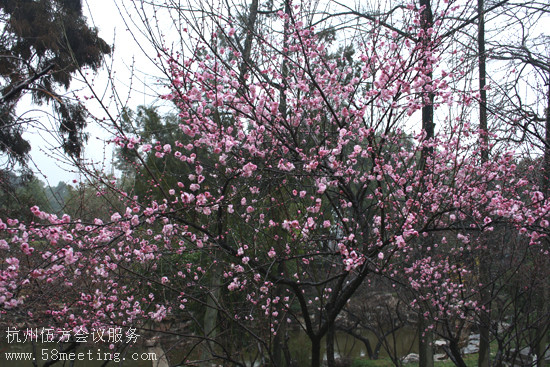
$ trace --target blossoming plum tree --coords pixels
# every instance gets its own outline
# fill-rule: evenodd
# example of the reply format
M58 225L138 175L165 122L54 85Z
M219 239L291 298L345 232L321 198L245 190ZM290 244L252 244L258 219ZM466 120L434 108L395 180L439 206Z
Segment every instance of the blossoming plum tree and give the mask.
M244 71L238 60L242 52L233 46L234 25L221 23L212 37L226 36L226 44L198 42L190 57L174 53L166 62L170 73L170 93L164 96L178 107L180 130L187 137L175 142L141 142L140 137L121 133L113 143L137 151L135 164L147 173L145 155L153 155L160 161L177 158L190 174L171 187L151 172L150 182L161 197L148 200L119 192L127 208L105 220L83 221L66 215L60 218L32 207L36 222L22 224L13 219L2 220L0 302L4 318L24 317L29 325L40 323L62 328L101 328L109 325L138 326L189 315L198 320L197 304L218 310L218 334L205 335L212 358L243 364L250 360L252 352L232 343L252 340L266 363L279 364L281 352L290 363L281 335L287 322L299 325L311 342L311 366L321 366L321 339L333 330L337 316L367 278L381 275L407 284L417 297L413 305L427 305L431 319L464 315L468 309L477 308L475 297L465 298L464 278L471 270L459 261L463 252L476 252L480 238L493 230L496 223L505 224L536 247L541 235L535 229L548 228L546 198L517 173L513 153L504 151L482 163L475 129L465 121L442 118L440 130L430 139L422 130L410 138L405 132L404 120L412 121L428 102L437 108L470 99L464 91L456 95L448 87L454 74L442 71L436 48L427 49L423 38L437 34L436 27L426 32L418 28L422 9L409 8L412 29L419 30L415 40L404 40L395 32L366 34L356 48L356 69L329 57L331 44L321 38L296 7L288 6L277 14L282 34L255 34L252 51L257 60ZM437 246L448 244L448 255L442 256ZM433 103L421 97L427 92L433 95ZM222 338L237 331L240 338Z

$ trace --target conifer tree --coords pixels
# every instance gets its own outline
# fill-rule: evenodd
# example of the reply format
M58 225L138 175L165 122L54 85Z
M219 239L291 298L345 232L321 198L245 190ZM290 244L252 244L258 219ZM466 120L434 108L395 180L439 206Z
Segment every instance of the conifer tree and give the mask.
M101 65L103 56L110 53L111 47L99 36L96 28L89 26L82 12L82 4L80 0L1 0L0 5L0 22L2 29L0 40L0 117L0 150L6 157L7 169L16 163L25 164L31 148L30 144L22 135L32 121L25 117L24 112L16 107L25 95L30 95L34 103L41 104L46 103L51 104L59 122L57 132L60 136L64 151L77 158L80 154L85 136L82 131L86 125L86 113L84 108L79 102L62 95L60 88L68 89L75 74L84 69L98 70Z

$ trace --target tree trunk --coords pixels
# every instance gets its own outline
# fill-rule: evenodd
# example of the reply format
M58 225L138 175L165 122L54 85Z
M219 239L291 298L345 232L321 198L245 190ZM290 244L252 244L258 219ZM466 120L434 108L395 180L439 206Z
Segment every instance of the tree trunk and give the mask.
M536 340L535 353L537 360L537 367L545 367L547 364L545 358L546 351L547 347L547 327L546 323L542 322L537 328L536 333ZM543 297L542 302L546 301L548 298L546 293L541 297ZM547 307L543 306L541 308L543 311ZM545 319L545 314L541 316Z
M213 342L217 335L218 301L220 294L220 289L221 267L213 267L213 272L209 283L210 291L207 300L207 307L205 312L203 324L204 332L204 336L206 339L201 355L201 366L205 367L209 367L211 364L210 360L212 359L215 348L215 343Z
M537 358L537 367L546 367L545 353L548 346L548 323L543 321L547 320L549 296L548 282L547 279L541 279L541 285L542 289L540 297L539 306L540 321L536 331L536 342L535 351ZM546 83L548 83L546 116L545 127L545 140L544 163L542 186L543 191L547 200L550 194L550 75ZM550 241L546 239L546 246L550 245ZM543 260L547 265L548 263L547 259Z
M488 288L481 291L482 304L486 307L483 311L481 309L479 326L480 338L478 360L478 367L489 367L490 361L490 325L491 321L490 312L490 300L487 299L490 297ZM482 282L489 277L482 275L481 278ZM481 267L483 267L485 262L482 258ZM486 272L482 269L481 272L483 274ZM483 254L482 256L488 256Z
M311 367L320 367L321 365L321 338L317 336L313 337L309 336L312 343L311 356Z
M450 342L448 347L444 347L445 351L454 364L458 367L467 367L467 366L462 357L459 346L458 341L458 339L453 339L448 342Z
M486 61L485 38L484 2L484 0L478 0L478 49L479 71L479 87L480 97L479 116L480 120L479 125L481 133L481 141L482 147L481 156L482 162L488 162L488 149L489 151L488 140L487 104L486 79Z
M249 8L249 11L246 23L246 27L247 35L246 35L242 53L242 63L240 64L239 79L241 82L241 86L243 87L247 85L245 78L245 74L250 68L252 62L251 57L252 45L254 37L258 12L259 0L253 0Z
M432 331L427 329L427 323L423 315L419 314L419 321L418 329L419 337L419 367L433 367L433 338ZM434 133L435 129L434 122L434 109L433 105L434 97L434 93L430 91L424 91L422 96L423 100L422 115L422 127L425 132L427 140L434 138ZM422 52L432 51L432 44L431 39L428 35L428 30L433 27L433 16L430 0L419 0L419 5L424 8L421 15L421 27L424 32L424 36L421 40L422 44ZM424 147L422 151L421 164L420 168L427 174L429 169L426 164L428 156L433 153L433 148L429 147ZM432 66L427 59L425 54L421 56L424 58L423 68L424 66L424 72L431 80L433 75L432 70Z
M431 92L423 92L423 103L424 105L422 109L422 127L426 134L426 138L430 139L434 137L434 132L435 126L433 116L433 107L434 93L430 91ZM423 45L422 51L432 51L432 41L428 35L428 31L433 25L433 17L430 0L419 0L420 7L424 7L421 17L421 27L424 31L424 36L421 41ZM425 74L431 79L433 75L432 70L432 66L428 61L424 61ZM427 152L432 152L434 149L428 149ZM424 59L426 60L425 55L423 55Z
M277 335L276 335L273 340L272 353L273 365L276 367L282 367L283 365L283 334L283 330L280 328L284 325L280 323L280 327L277 331Z
M481 136L481 158L482 164L487 163L489 155L487 112L486 104L487 100L487 94L485 89L486 83L486 63L485 38L484 0L478 0L478 38L479 82L480 101L479 108L479 124ZM489 269L488 259L490 255L485 251L480 252L480 280L483 285L480 292L480 296L482 304L485 308L481 310L480 319L478 326L480 334L480 339L478 359L478 367L489 367L490 361L490 331L491 319L490 315L491 301L491 296L487 285L490 281L490 275L487 270Z
M331 323L328 328L328 329L326 337L326 345L327 363L327 367L335 367L334 348L334 340L335 336L334 327L334 323Z
M427 324L426 320L422 314L419 317L418 329L419 337L419 367L434 367L433 356L433 333L427 329Z
M277 333L273 340L272 348L272 352L273 364L277 367L281 367L289 364L289 361L284 362L285 344L286 344L285 339L287 334L286 329L286 313L280 312L277 318ZM278 263L277 270L279 274L287 272L283 263ZM283 294L285 288L280 284L278 284L276 290L277 288L277 294Z

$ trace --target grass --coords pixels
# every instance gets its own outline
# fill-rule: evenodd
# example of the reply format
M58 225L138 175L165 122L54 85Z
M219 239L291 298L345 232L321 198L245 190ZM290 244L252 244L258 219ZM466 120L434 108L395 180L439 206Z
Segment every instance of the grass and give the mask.
M395 365L392 362L389 358L381 358L377 360L359 359L355 359L351 365L351 367L391 367Z

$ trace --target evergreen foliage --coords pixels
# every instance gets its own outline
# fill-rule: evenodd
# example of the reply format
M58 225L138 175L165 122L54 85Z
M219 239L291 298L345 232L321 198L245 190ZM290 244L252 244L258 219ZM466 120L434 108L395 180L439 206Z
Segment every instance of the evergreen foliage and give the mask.
M111 53L111 47L99 36L96 28L89 26L83 14L81 0L1 0L0 5L0 23L2 27L2 35L0 39L0 114L0 151L7 156L7 168L12 167L16 163L25 164L31 147L28 141L22 135L31 121L23 117L23 114L17 111L17 106L25 94L30 95L36 104L51 103L59 118L58 132L61 137L64 151L75 157L80 155L85 137L83 130L86 125L86 110L82 104L58 93L60 88L68 89L74 76L79 71L86 68L96 71L102 65L103 55Z

